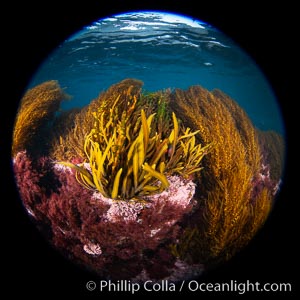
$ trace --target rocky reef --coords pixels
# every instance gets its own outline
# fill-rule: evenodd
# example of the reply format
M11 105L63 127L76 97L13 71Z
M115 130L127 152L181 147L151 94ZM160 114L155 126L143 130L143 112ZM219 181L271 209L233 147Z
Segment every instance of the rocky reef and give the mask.
M284 159L284 142L282 137L274 131L261 131L254 126L244 110L236 102L219 90L209 91L199 86L192 86L186 90L176 89L147 93L142 90L142 82L135 79L125 79L109 88L85 107L62 112L58 110L62 101L69 98L56 81L46 82L28 91L24 96L16 119L12 149L12 157L16 181L20 196L28 213L51 244L70 260L104 277L114 279L129 279L139 281L168 279L174 281L195 277L217 264L230 258L250 241L268 217L280 185Z

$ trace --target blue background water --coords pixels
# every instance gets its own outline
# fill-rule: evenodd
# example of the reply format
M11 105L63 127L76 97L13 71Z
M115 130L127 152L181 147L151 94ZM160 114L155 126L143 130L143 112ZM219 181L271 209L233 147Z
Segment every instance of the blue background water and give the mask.
M217 88L228 94L244 108L256 126L263 130L272 129L284 133L284 127L283 122L277 101L267 80L253 60L228 37L221 32L207 24L181 16L155 12L138 12L120 15L98 21L72 36L53 51L32 78L29 88L47 80L57 79L67 93L73 96L71 101L64 102L61 108L81 107L87 104L101 92L113 84L127 78L135 78L144 81L144 90L153 91L169 88L180 88L185 89L192 85L200 85L210 90Z

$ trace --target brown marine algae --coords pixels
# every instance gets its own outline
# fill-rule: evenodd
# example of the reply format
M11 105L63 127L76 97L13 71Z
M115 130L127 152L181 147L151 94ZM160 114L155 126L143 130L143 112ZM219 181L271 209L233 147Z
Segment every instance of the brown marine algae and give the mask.
M41 144L45 144L49 143L49 137L51 141L51 132L49 129L51 126L51 121L53 121L56 113L60 106L61 101L68 99L70 98L59 85L57 81L51 80L36 86L26 92L21 101L14 128L13 135L12 155L15 156L20 151L27 150L27 152L36 151L42 148Z
M75 164L70 161L59 161L59 163L75 169L77 181L86 188L96 190L106 197L114 199L141 200L147 195L160 193L170 187L167 177L177 174L185 178L190 177L201 170L200 164L202 159L209 149L209 145L203 146L196 142L195 137L199 131L190 132L190 128L185 128L178 120L175 113L169 111L163 98L155 102L152 95L141 96L140 94L132 95L132 91L140 89L140 82L132 80L125 80L109 89L110 94L105 93L105 98L95 106L88 107L88 117L92 119L92 128L85 128L83 149L76 155L86 163L80 164ZM76 149L81 143L77 143ZM70 134L73 139L74 134ZM70 142L67 146L71 146Z
M176 89L171 95L170 106L180 118L184 119L186 124L194 130L201 130L197 137L203 142L212 144L212 150L203 158L203 165L204 169L198 185L199 189L198 195L201 214L196 227L193 223L187 229L182 239L183 245L172 246L176 255L192 256L194 260L212 264L228 259L249 242L268 217L274 196L274 189L277 183L273 181L271 185L265 184L266 180L260 174L264 166L262 160L262 153L260 145L258 132L243 109L232 99L219 90L209 91L199 86L193 86L186 90ZM281 158L272 150L272 159L282 164ZM283 148L281 139L277 139L279 143L278 147ZM194 249L195 240L192 236L195 236L198 249ZM259 190L255 186L259 184ZM259 192L253 193L254 189Z
M56 136L53 143L51 156L58 160L65 161L69 161L79 157L85 157L84 146L86 135L90 133L95 123L95 119L93 114L97 111L109 111L118 97L123 102L118 104L125 110L127 109L127 103L132 103L132 101L140 95L143 83L141 81L132 79L126 79L113 85L107 90L99 94L100 95L88 105L82 108L77 114L75 113L72 122L68 122L64 132ZM121 109L118 113L122 113Z

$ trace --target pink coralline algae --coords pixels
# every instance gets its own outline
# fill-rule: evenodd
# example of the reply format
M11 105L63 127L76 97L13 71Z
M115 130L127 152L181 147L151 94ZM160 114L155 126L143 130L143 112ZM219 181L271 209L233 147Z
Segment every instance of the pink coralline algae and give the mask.
M159 194L153 195L147 198L152 201L166 201L171 203L175 206L179 206L183 209L184 209L189 206L190 202L194 195L195 191L195 184L190 180L184 180L182 177L178 176L169 176L167 178L170 185L170 187L166 190Z
M35 219L43 219L45 216L44 211L47 200L47 196L52 193L55 189L55 185L59 183L54 179L56 178L51 178L51 169L48 168L49 163L48 159L43 157L39 159L39 161L33 163L25 151L20 151L15 157L13 162L13 166L15 175L16 182L19 188L19 192L22 199L25 207L29 214ZM49 181L50 184L53 183L53 186L50 188L44 185L44 181Z
M73 257L74 261L103 276L109 274L110 278L119 279L122 271L122 278L133 278L138 275L144 270L150 279L168 278L178 269L175 265L176 259L170 252L170 244L175 243L181 233L180 224L185 216L189 214L197 204L193 198L196 186L192 181L178 176L169 176L168 180L170 184L169 188L162 193L145 197L144 201L116 200L106 198L99 193L85 188L76 181L75 170L55 163L48 158L41 158L33 164L25 152L20 152L16 157L14 163L14 169L21 196L26 207L37 223L51 238L52 243L64 254ZM53 187L46 192L42 181L45 177L53 183ZM114 266L118 261L118 269Z
M89 243L84 245L83 248L85 252L91 255L93 255L97 256L102 254L102 251L100 245L91 243L89 241Z
M266 187L273 195L274 196L276 195L280 187L281 182L280 178L278 181L273 180L270 175L270 166L267 164L263 164L262 162L260 171L252 180L253 189L252 190L252 195L251 199L255 199L257 195L261 194L262 189Z
M143 220L138 218L143 209L157 209L158 207L161 212L165 207L171 206L176 207L184 213L187 213L192 206L191 201L195 192L195 184L190 180L185 180L178 176L170 176L166 178L170 184L169 188L161 193L145 197L147 204L143 204L139 202L123 200L114 200L104 197L101 193L95 192L93 195L92 199L98 200L99 202L110 206L103 218L108 221L113 222L123 221L126 222L133 221L140 222ZM172 221L168 221L170 226L171 225L179 220L182 215L177 215ZM152 229L152 236L153 234L161 229Z
M116 222L122 218L125 222L130 221L136 221L138 216L143 208L142 204L138 203L132 203L124 201L116 201L118 202L113 202L106 215L108 221L112 222Z
M15 173L15 177L17 185L21 187L20 192L26 209L31 216L35 217L33 206L37 200L37 196L41 196L42 194L41 188L39 187L38 183L40 179L40 175L38 171L34 170L31 161L28 159L26 151L23 151L16 154L13 163Z

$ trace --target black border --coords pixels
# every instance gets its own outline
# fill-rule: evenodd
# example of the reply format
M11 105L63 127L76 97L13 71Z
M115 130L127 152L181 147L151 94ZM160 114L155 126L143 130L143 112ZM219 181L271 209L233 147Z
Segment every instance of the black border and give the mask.
M2 247L4 251L2 261L7 279L4 283L4 291L13 294L19 292L32 298L36 295L94 296L101 297L100 292L88 292L85 288L85 283L89 280L97 280L94 276L74 266L49 247L24 212L14 185L10 159L11 132L18 103L33 73L50 52L73 33L99 18L122 12L142 9L168 11L194 17L209 23L223 31L242 47L257 63L268 79L278 99L285 122L287 138L287 161L282 191L273 212L264 227L250 244L232 260L200 279L208 281L241 280L249 280L265 282L292 282L295 294L297 289L295 272L298 260L296 246L297 231L295 202L299 201L296 191L296 179L293 172L296 163L293 143L295 139L294 129L297 128L295 103L297 99L294 70L297 59L293 44L296 39L295 32L295 7L288 1L282 4L273 3L264 7L257 1L239 1L237 5L231 1L224 1L220 4L215 1L208 2L188 1L112 1L98 1L69 2L63 1L11 3L2 12L8 16L2 26L4 33L3 57L4 67L3 102L1 110L1 131L5 134L1 139L1 169L2 187L5 191L2 198ZM189 296L208 296L190 292Z

